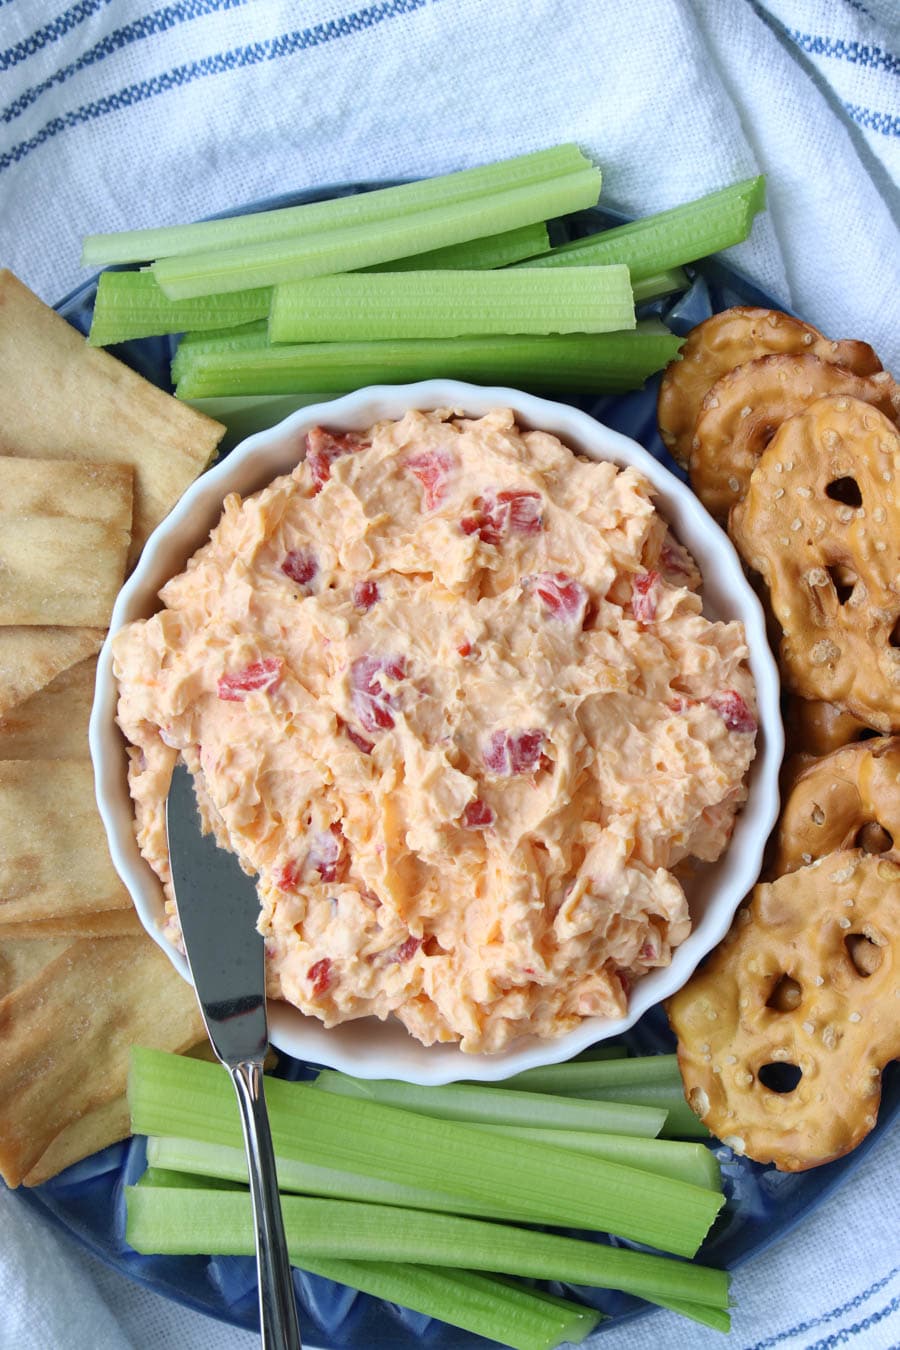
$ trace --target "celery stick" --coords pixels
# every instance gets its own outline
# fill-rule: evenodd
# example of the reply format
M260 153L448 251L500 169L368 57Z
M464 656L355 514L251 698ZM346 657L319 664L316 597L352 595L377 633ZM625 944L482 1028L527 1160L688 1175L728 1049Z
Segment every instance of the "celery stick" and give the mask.
M755 216L765 206L765 182L762 175L736 183L690 202L648 217L561 245L538 258L517 264L517 268L554 268L588 264L625 263L629 268L633 282L669 268L694 261L740 242L748 236Z
M210 1177L201 1173L190 1174L158 1167L148 1166L136 1184L141 1187L175 1189L182 1191L186 1189L201 1189L238 1192L249 1195L249 1185L227 1179Z
M158 259L152 270L166 294L175 299L286 282L319 275L353 270L516 228L594 204L599 190L600 172L590 167L549 180L545 179L484 196L393 216L380 222L321 228L318 232L295 237Z
M710 1190L564 1150L510 1139L498 1139L472 1125L433 1118L368 1101L338 1096L307 1084L268 1079L267 1096L276 1153L318 1165L443 1192L484 1203L488 1196L500 1195L505 1209L522 1221L609 1231L682 1255L694 1255L723 1201ZM128 1087L134 1132L194 1137L208 1143L240 1146L241 1136L228 1075L218 1066L135 1046Z
M683 338L638 332L540 337L489 337L426 341L304 344L265 349L197 352L194 348L178 356L177 393L180 398L314 392L325 388L340 394L374 382L394 384L437 377L456 378L482 384L506 384L542 392L613 393L639 388L647 378L677 356Z
M397 1181L385 1181L359 1171L354 1172L310 1164L279 1150L277 1160L279 1187L284 1192L300 1193L327 1198L354 1200L486 1217L513 1219L519 1218L520 1210L493 1196L482 1198L463 1197L429 1187L413 1186ZM181 1138L150 1136L147 1142L148 1162L153 1169L244 1183L248 1181L246 1157L242 1148Z
M588 1103L579 1099L548 1094L501 1090L493 1086L458 1083L437 1087L424 1087L392 1080L362 1080L331 1070L322 1070L312 1084L313 1089L408 1110L444 1120L514 1125L525 1123L535 1127L616 1133L628 1136L655 1137L664 1122L664 1115L636 1107L611 1106L603 1111L599 1102Z
M677 292L687 290L691 283L687 273L680 267L676 267L654 273L636 280L632 279L632 286L635 304L665 296Z
M682 1085L676 1054L631 1057L600 1061L573 1061L526 1070L503 1081L501 1086L525 1091L580 1095L585 1089L600 1088L611 1084L624 1085L635 1083L661 1083Z
M478 1127L494 1133L575 1150L651 1172L719 1190L721 1185L719 1165L713 1153L701 1144L659 1139L646 1139L588 1131L544 1129L527 1125L504 1125L482 1124Z
M393 1208L389 1212L376 1205L282 1195L285 1231L292 1262L302 1267L307 1259L371 1260L463 1268L616 1290L655 1301L657 1296L686 1300L719 1309L729 1306L728 1272L651 1254L563 1236L450 1215ZM141 1252L181 1255L209 1252L226 1255L250 1255L254 1249L252 1210L247 1196L229 1192L135 1188L127 1188L127 1242Z
M713 1308L681 1299L670 1299L658 1298L655 1302L660 1306L698 1322L720 1332L728 1333L731 1329L731 1321L730 1312L726 1309Z
M588 1089L579 1094L579 1098L612 1103L651 1106L664 1109L667 1113L665 1122L660 1132L661 1137L679 1139L710 1139L710 1132L693 1112L684 1097L682 1084L680 1078L677 1083L613 1084L600 1088Z
M137 262L218 248L226 248L362 224L374 225L394 217L456 202L465 202L593 167L576 145L570 143L494 163L399 186L281 209L182 225L89 235L83 243L82 265L99 267L113 263Z
M271 343L441 338L480 334L591 332L617 331L635 327L634 307L628 269L620 266L547 273L512 270L443 272L439 271L325 276L275 287L269 318L269 338Z
M171 365L172 382L177 382L189 363L210 352L225 353L264 350L268 344L268 327L267 318L229 329L211 331L206 333L187 332L180 341Z
M133 272L103 272L99 279L89 338L90 346L104 346L136 338L187 331L216 330L244 324L267 316L271 299L271 288L265 287L177 302L167 299L150 271Z
M518 261L548 252L550 246L546 225L541 221L495 235L470 240L406 258L378 264L364 270L368 272L443 269L491 269L504 267Z

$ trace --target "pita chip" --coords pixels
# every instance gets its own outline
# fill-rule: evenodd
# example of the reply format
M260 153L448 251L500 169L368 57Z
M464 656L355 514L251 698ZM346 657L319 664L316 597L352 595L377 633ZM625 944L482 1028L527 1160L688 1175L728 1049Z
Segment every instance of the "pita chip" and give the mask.
M194 989L180 978L165 954L145 935L135 938L88 940L71 944L55 961L0 1002L0 1172L9 1186L19 1186L62 1132L89 1114L121 1098L125 1092L131 1047L137 1044L178 1052L196 1044L205 1034Z
M102 628L45 627L41 626L0 626L0 717L41 689L69 667L99 652L105 635Z
M32 461L6 456L0 458L0 624L19 625L103 626L108 623L116 596L124 579L131 527L133 474L130 466L59 461Z
M0 761L0 925L64 918L115 910L131 910L131 901L110 860L104 830L95 802L91 762L73 759Z
M0 999L31 979L59 956L71 942L66 938L46 938L36 941L8 940L0 934Z
M129 566L134 564L146 539L212 459L225 427L157 388L103 350L90 347L82 335L45 304L8 270L0 270L0 454L31 459L61 459L132 464L135 475L134 517Z
M0 717L0 760L54 759L59 758L89 758L88 729L93 699L97 660L94 656L64 671L45 687Z

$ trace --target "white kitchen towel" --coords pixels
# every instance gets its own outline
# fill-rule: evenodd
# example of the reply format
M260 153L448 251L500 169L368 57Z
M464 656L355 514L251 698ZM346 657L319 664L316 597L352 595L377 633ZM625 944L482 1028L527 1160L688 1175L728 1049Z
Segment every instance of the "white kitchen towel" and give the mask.
M300 0L176 0L153 7L150 0L0 0L0 257L51 303L80 282L79 241L85 232L192 219L274 194L330 183L430 175L573 139L603 166L605 203L635 215L655 211L763 169L768 177L769 209L734 260L762 286L834 337L864 337L900 375L900 10L894 0L640 0ZM897 1217L900 1212L900 1142L894 1135L867 1159L853 1181L779 1245L737 1274L734 1345L742 1350L853 1345L877 1350L900 1344ZM0 1350L249 1348L253 1338L181 1309L105 1270L35 1220L16 1197L0 1192ZM709 1346L729 1343L662 1313L598 1339L606 1349Z

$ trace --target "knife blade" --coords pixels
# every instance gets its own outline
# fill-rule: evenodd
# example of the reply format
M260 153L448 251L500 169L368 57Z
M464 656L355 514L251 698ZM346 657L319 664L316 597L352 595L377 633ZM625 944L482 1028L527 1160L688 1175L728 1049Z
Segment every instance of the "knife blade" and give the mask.
M215 1053L231 1074L239 1103L246 1150L255 1224L261 1339L266 1350L302 1350L278 1189L274 1154L264 1096L263 1065L268 1046L265 988L265 943L257 928L259 901L254 880L244 872L236 856L218 846L214 833L202 834L191 774L182 763L174 769L167 801L166 820L172 881L185 950L202 1015Z

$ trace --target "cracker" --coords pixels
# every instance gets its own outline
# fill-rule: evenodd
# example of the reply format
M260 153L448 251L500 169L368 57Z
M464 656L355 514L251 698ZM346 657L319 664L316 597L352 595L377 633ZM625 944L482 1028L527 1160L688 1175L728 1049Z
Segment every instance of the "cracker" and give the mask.
M51 965L0 1002L0 1173L11 1187L21 1184L62 1131L121 1097L125 1091L131 1046L137 1044L179 1052L197 1043L205 1034L194 990L175 971L165 954L144 935L137 937L74 942Z
M779 877L832 852L857 847L869 853L884 853L900 842L900 737L882 737L845 746L806 765L791 783L772 843L770 877Z
M732 506L745 496L751 475L777 428L787 419L805 411L818 398L843 395L873 404L895 424L900 418L900 388L886 370L865 378L810 353L761 357L741 365L717 380L704 399L695 425L690 456L690 485L711 514L724 522Z
M900 939L900 866L897 859L850 850L837 852L755 889L724 941L667 1005L670 1022L678 1040L678 1060L689 1104L717 1137L736 1152L784 1171L801 1171L839 1157L854 1149L876 1124L883 1066L900 1053L900 1000L896 996L896 973Z
M870 737L874 734L861 719L831 703L803 699L791 694L786 700L784 721L787 735L789 753L822 756L851 743Z
M731 510L730 531L741 556L766 580L772 611L781 627L780 656L785 685L803 698L835 703L880 732L900 730L900 505L896 483L900 470L900 433L876 408L852 398L836 397L817 400L806 412L783 423L754 470L746 497Z
M128 465L100 465L62 461L33 461L0 456L0 624L19 625L101 626L107 624L124 577L131 527L132 471Z
M70 1166L130 1136L130 1110L125 1093L88 1112L65 1127L50 1143L26 1175L22 1177L21 1184L29 1188L39 1185L57 1175Z
M97 660L91 657L65 671L44 688L0 717L0 760L21 759L89 758L88 729L93 699Z
M716 381L729 371L746 362L771 354L808 352L822 360L840 365L862 377L881 371L881 363L869 344L853 340L831 341L810 325L780 311L748 306L735 306L711 317L691 330L678 358L667 367L660 386L657 409L661 439L678 462L686 467L690 457L692 437L702 401Z
M101 628L46 627L36 626L0 627L0 717L47 685L66 669L99 652L105 635Z
M136 936L145 931L135 910L117 909L91 913L82 913L60 918L6 923L0 923L0 937L10 940L41 941L50 938L64 937L71 941L88 938ZM0 918L3 911L0 902Z
M0 925L89 915L112 910L131 910L131 899L110 862L105 833L95 804L92 769L89 761L64 759L52 761L0 761Z
M70 943L68 938L46 938L35 940L7 940L0 931L0 999L11 993L14 989L27 982L58 957Z
M9 272L0 270L0 406L4 410L0 431L0 453L31 459L77 460L132 464L135 476L134 514L129 566L134 564L146 539L211 460L226 428L160 390L104 351L89 347L83 337Z

